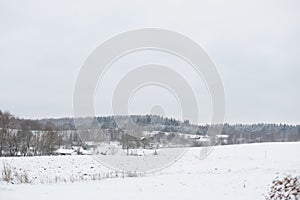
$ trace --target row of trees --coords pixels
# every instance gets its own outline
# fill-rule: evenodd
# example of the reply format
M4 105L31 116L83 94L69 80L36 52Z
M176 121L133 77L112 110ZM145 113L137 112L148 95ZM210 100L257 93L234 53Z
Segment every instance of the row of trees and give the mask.
M24 155L22 156L31 155L47 155L52 154L55 149L59 146L62 141L62 139L55 130L48 127L39 128L35 122L31 120L21 120L15 117L8 112L2 112L0 109L0 156L9 156ZM40 130L33 130L32 126L39 129Z

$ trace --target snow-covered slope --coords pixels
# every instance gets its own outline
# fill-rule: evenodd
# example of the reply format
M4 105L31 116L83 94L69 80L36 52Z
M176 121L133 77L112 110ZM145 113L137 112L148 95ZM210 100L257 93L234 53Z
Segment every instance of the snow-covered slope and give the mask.
M199 148L190 148L183 157L171 166L161 171L152 174L148 174L142 177L126 178L119 177L110 179L105 177L114 177L114 174L99 163L94 160L92 156L73 156L14 158L1 158L0 163L5 162L17 168L15 170L27 170L29 178L34 178L33 184L23 184L13 185L2 182L0 185L0 199L28 199L32 200L37 199L60 199L65 196L74 200L79 199L99 198L100 199L172 199L244 199L263 199L268 190L269 185L275 177L288 174L295 175L300 175L300 143L266 143L262 144L253 144L215 147L209 156L204 159L199 159ZM99 174L105 179L97 181L90 181L70 183L55 183L55 182L93 179L93 174ZM54 182L50 184L38 184L41 182Z

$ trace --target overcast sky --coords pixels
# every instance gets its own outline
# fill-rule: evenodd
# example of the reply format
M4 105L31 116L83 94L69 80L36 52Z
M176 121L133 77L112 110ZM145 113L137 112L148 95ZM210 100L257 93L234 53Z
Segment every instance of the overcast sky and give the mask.
M225 121L231 123L255 123L260 122L291 123L295 124L300 122L300 18L300 0L281 0L265 1L259 0L243 1L239 0L179 1L175 0L127 1L116 1L112 0L102 1L63 1L59 0L45 1L22 1L0 0L0 109L7 110L20 117L33 118L73 116L72 98L75 81L82 64L88 56L96 47L109 38L122 32L138 28L151 27L170 29L181 33L191 38L203 47L214 61L223 81L226 97L226 114ZM131 108L136 113L146 113L150 108L145 109L145 104L150 105L149 98L137 93ZM159 96L163 102L172 97L154 88L148 88L143 92L152 93L151 97ZM171 110L178 110L175 104L169 103L170 112L164 113L178 117ZM209 102L203 101L203 113L209 115ZM109 109L99 108L99 115L110 115ZM201 119L201 123L209 122L209 117ZM129 60L124 59L123 64L131 65ZM117 63L113 72L119 72ZM139 59L144 58L140 54Z

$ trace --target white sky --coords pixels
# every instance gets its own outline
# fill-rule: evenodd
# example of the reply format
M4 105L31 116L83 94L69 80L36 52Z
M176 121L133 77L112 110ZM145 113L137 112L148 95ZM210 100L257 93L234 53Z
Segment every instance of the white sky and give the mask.
M20 117L33 118L72 116L72 97L74 84L78 73L82 64L92 50L103 42L116 34L138 28L153 27L170 29L186 35L201 45L215 62L223 81L226 95L226 122L237 123L273 122L278 123L299 123L300 117L300 95L299 91L300 81L300 38L300 0L280 0L268 1L256 0L248 1L234 0L185 1L169 0L161 1L157 0L145 1L116 1L112 0L102 1L21 1L0 0L0 109L7 110ZM138 113L148 112L142 102L150 101L142 98L144 95L139 94L135 97L136 103L131 104L131 109ZM209 101L204 100L202 106L204 115L209 116L210 108ZM99 115L108 115L110 111L98 105ZM167 95L162 95L162 101L171 98ZM152 92L155 96L155 90L148 88L147 93ZM204 118L200 122L209 122L209 117ZM171 114L176 117L176 113L166 112ZM115 72L119 71L116 64Z

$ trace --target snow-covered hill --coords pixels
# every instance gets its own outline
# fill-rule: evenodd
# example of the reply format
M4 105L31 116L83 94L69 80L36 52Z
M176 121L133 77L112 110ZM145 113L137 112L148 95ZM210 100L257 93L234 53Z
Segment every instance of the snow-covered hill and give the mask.
M0 158L0 167L2 172L2 162L7 163L20 173L25 170L32 183L30 184L9 184L2 182L0 184L0 199L10 200L11 199L28 199L32 200L37 199L60 199L64 196L73 199L87 199L91 198L108 199L183 199L252 199L263 199L268 190L269 185L276 176L290 175L300 175L300 143L270 143L224 146L216 146L209 156L204 159L199 159L200 148L192 148L187 151L182 158L169 167L161 171L136 177L124 177L119 175L117 178L115 173L94 160L92 156L65 156L5 158ZM91 181L81 181L86 180L101 179L103 180ZM50 182L51 184L41 184ZM74 183L70 182L78 181Z

